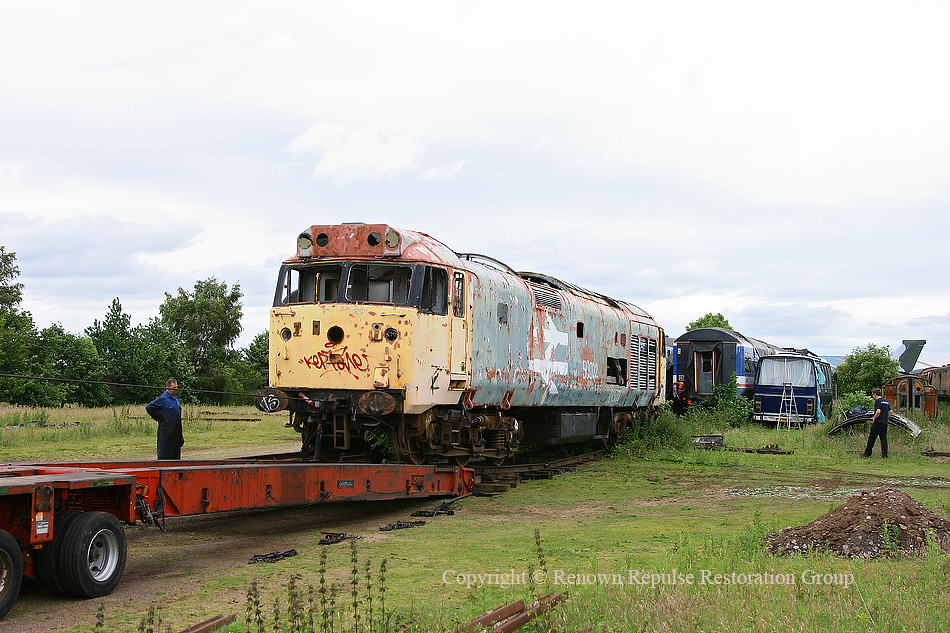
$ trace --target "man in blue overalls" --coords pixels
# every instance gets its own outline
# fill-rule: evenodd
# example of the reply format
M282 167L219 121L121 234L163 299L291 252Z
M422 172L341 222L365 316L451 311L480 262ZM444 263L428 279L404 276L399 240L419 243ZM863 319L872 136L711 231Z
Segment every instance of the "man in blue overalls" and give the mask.
M176 396L178 389L177 380L169 379L166 383L166 389L161 395L146 406L147 413L158 422L157 447L157 459L162 460L177 460L181 458L181 448L184 442L181 415L181 407Z

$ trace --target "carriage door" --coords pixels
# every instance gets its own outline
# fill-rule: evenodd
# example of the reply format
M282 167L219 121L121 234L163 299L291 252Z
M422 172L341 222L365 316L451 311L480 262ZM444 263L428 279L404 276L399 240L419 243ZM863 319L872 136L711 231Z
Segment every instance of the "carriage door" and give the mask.
M453 384L449 387L463 388L467 382L471 369L468 365L468 344L469 338L468 334L467 285L465 273L458 271L453 273L452 292L452 315L451 320L450 378ZM461 380L463 384L456 382Z
M716 365L716 350L695 352L696 390L698 394L707 395L712 394L715 382L714 375Z

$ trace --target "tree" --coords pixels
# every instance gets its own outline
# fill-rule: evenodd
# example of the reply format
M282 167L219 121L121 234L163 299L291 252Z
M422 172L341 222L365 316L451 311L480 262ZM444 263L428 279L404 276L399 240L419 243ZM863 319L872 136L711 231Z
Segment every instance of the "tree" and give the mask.
M695 329L711 327L717 327L731 330L733 329L726 318L720 313L712 313L710 312L695 320L686 326L686 331L690 331Z
M21 272L15 264L16 255L12 252L8 252L0 245L0 374L28 374L30 347L36 339L36 330L30 313L19 308L22 297L23 284L14 282ZM20 404L23 396L30 383L22 379L0 378L0 400Z
M131 327L131 317L123 312L119 298L114 298L103 321L94 320L93 324L84 331L95 346L104 366L107 381L120 384L144 384L139 382L137 368L134 362L134 351L136 346ZM141 398L125 387L114 386L111 390L114 401L121 403L141 402Z
M269 337L268 332L264 331L258 334L248 346L240 351L240 360L237 364L237 379L241 390L246 393L255 393L268 385L269 377L268 355Z
M166 379L175 378L184 389L177 394L180 402L188 402L195 399L195 395L188 389L198 384L188 350L176 334L169 329L160 319L153 319L146 325L137 326L132 330L133 348L132 362L137 371L134 375L134 384L155 386L158 390L132 389L136 402L146 402L151 400L163 391Z
M856 347L837 368L837 377L840 394L848 394L856 392L867 394L874 388L880 387L892 377L899 375L898 362L890 357L890 351L887 346L879 347L870 343L867 347Z
M211 277L205 280L196 282L194 292L190 293L179 287L176 297L166 293L164 302L160 307L161 320L181 342L194 368L197 387L204 390L225 391L233 386L235 353L232 347L234 342L241 333L242 294L237 283L229 291L226 284Z
M104 368L95 345L90 338L78 336L65 332L60 324L54 324L41 331L31 347L30 374L39 377L65 380L31 381L21 398L21 402L34 406L57 407L71 402L91 407L107 405L111 398L106 386L99 384L84 384L70 381L102 381L105 377Z

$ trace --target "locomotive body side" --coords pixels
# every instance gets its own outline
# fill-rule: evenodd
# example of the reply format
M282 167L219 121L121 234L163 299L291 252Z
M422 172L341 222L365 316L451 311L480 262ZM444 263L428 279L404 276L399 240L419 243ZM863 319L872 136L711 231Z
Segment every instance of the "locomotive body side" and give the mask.
M544 287L507 274L479 272L473 285L472 404L480 406L505 404L512 407L554 407L589 406L634 407L655 404L661 396L658 349L661 344L661 330L648 315L623 304L615 307L551 287ZM641 341L646 341L645 350L641 355Z

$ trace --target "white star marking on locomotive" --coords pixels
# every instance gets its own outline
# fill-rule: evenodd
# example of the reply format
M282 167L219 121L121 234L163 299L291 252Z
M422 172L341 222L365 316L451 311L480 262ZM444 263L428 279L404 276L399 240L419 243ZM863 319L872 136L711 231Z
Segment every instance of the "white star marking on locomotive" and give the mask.
M562 345L567 347L569 340L569 335L558 330L550 315L547 315L543 331L544 348L542 354L542 358L530 360L529 367L540 374L545 385L545 390L540 404L544 404L548 394L558 395L558 391L553 379L554 375L566 375L568 371L568 363L554 360L557 347Z

